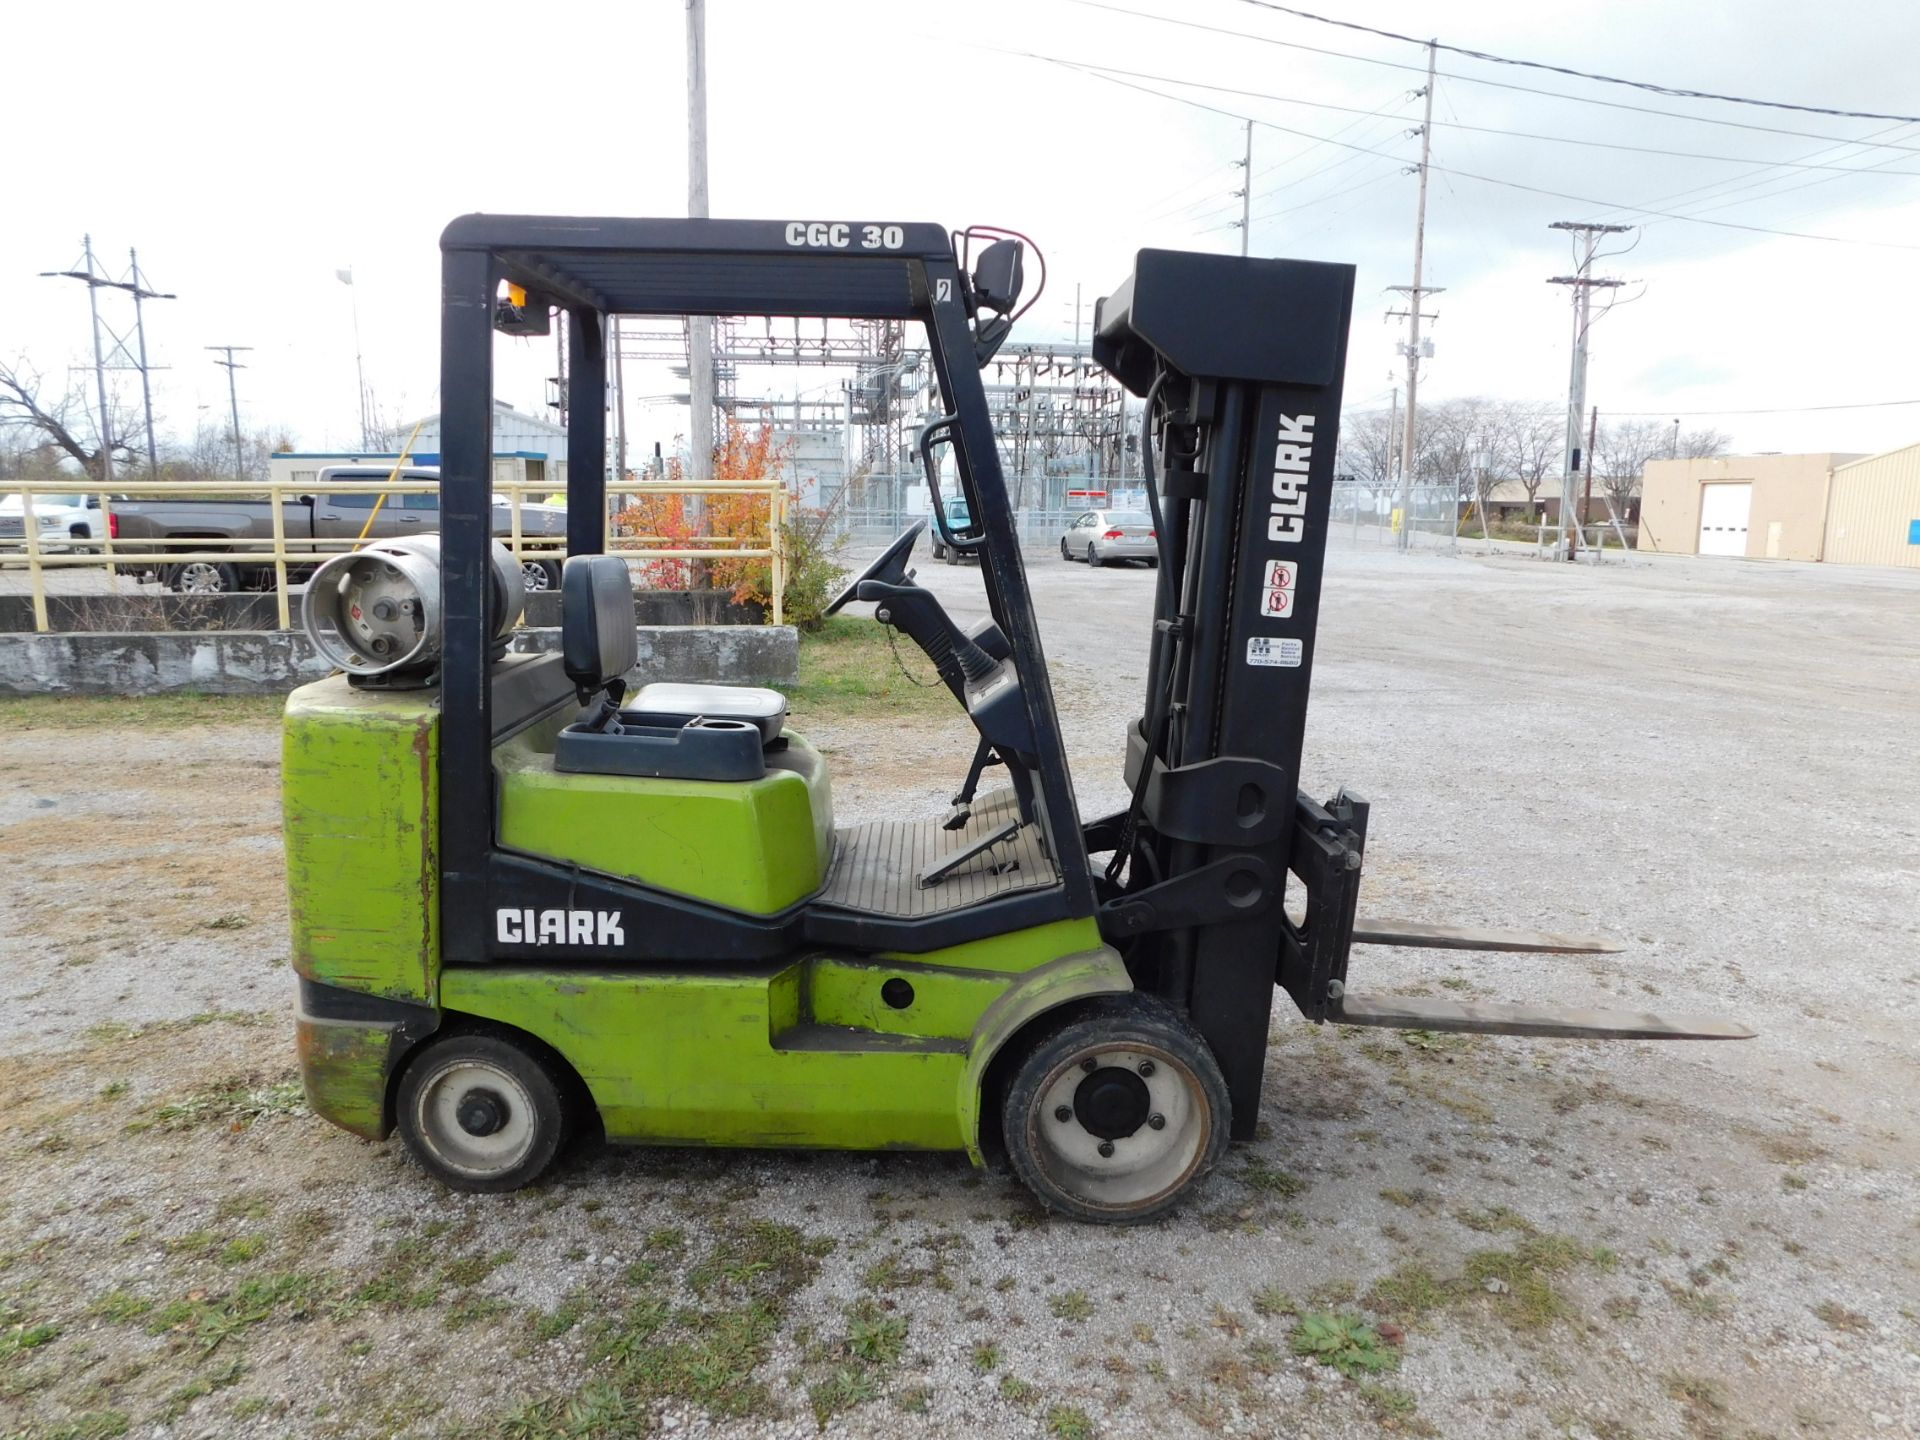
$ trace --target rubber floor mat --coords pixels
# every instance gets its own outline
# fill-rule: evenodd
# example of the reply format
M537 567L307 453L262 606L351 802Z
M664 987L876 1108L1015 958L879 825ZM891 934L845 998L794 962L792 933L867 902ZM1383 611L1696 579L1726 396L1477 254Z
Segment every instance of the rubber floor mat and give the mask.
M919 885L919 875L943 857L967 847L1018 815L1012 790L997 791L977 801L968 824L957 832L941 829L940 818L906 822L875 822L838 832L834 860L825 889L815 903L908 919L943 913L1000 895L1057 884L1057 869L1042 851L1036 827L1024 826L1015 836L974 857L927 888Z

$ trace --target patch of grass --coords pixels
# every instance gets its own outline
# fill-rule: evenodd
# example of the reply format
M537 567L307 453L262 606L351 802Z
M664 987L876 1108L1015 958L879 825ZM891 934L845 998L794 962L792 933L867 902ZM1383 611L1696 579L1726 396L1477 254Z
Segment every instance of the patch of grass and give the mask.
M1262 1317L1271 1318L1284 1314L1294 1313L1298 1307L1287 1293L1274 1286L1265 1286L1253 1292L1251 1300L1253 1310Z
M1871 1329L1871 1323L1865 1315L1847 1308L1835 1301L1827 1300L1813 1307L1813 1314L1830 1328L1843 1333L1862 1333Z
M1429 1314L1454 1302L1459 1297L1460 1287L1438 1277L1426 1266L1417 1262L1411 1262L1397 1268L1376 1282L1367 1295L1366 1308L1391 1316L1405 1324L1414 1324Z
M1512 1249L1479 1251L1468 1257L1463 1278L1471 1288L1488 1292L1509 1323L1521 1329L1541 1328L1572 1313L1572 1306L1552 1284L1552 1278L1585 1257L1577 1244L1561 1236L1537 1236L1526 1239Z
M976 1373L985 1374L998 1368L1002 1359L1002 1352L998 1346L989 1342L981 1342L974 1345L969 1362Z
M1289 1339L1294 1354L1309 1357L1349 1378L1393 1370L1399 1363L1399 1353L1383 1340L1373 1326L1355 1316L1321 1312L1302 1316Z
M257 1235L235 1237L222 1248L217 1258L222 1265L241 1264L256 1258L266 1250L269 1242L266 1237Z
M1074 1289L1050 1298L1048 1303L1050 1311L1056 1318L1073 1322L1083 1322L1091 1318L1094 1313L1094 1306L1084 1291Z
M1033 1403L1039 1393L1037 1386L1010 1374L1003 1377L998 1388L1000 1396L1009 1403L1022 1406Z
M259 725L278 722L286 705L283 695L218 696L181 692L154 696L36 696L0 699L0 729L78 729L97 728L186 729L221 723Z
M111 1322L124 1323L143 1317L154 1308L154 1302L123 1289L116 1289L101 1297L89 1306L88 1314Z
M1256 1157L1249 1160L1238 1175L1243 1183L1258 1193L1282 1199L1290 1199L1300 1194L1307 1188L1305 1183L1291 1174Z
M822 1430L834 1415L877 1398L879 1393L879 1383L870 1371L858 1366L844 1366L834 1371L825 1379L808 1388L808 1396L816 1422Z
M245 1362L237 1360L218 1371L199 1377L171 1392L159 1416L163 1423L171 1423L183 1417L193 1402L237 1383L246 1370Z
M1080 1408L1069 1405L1057 1405L1050 1408L1046 1416L1047 1433L1056 1440L1091 1440L1095 1432L1091 1418Z
M148 1326L150 1334L176 1334L209 1353L229 1339L273 1318L301 1318L313 1312L322 1288L319 1277L303 1273L281 1272L246 1280L230 1292L209 1296L197 1291L152 1313Z
M445 1283L456 1286L467 1287L477 1284L501 1266L514 1259L514 1251L501 1251L490 1255L477 1255L462 1257L446 1265L441 1272L441 1278Z
M124 1412L116 1410L85 1412L76 1416L63 1425L37 1433L45 1440L113 1440L128 1433L131 1426L130 1417Z
M5 1360L21 1352L41 1347L57 1339L62 1332L60 1325L49 1322L34 1324L17 1324L0 1331L0 1360Z
M236 1130L246 1129L262 1117L303 1113L305 1100L303 1087L297 1079L257 1085L244 1079L227 1079L201 1089L183 1099L160 1106L147 1117L127 1124L127 1133L141 1133L148 1130L177 1131L218 1124Z
M1689 1375L1679 1372L1669 1372L1663 1378L1666 1390L1670 1397L1682 1403L1698 1414L1722 1414L1726 1408L1724 1393L1719 1384L1710 1378Z
M793 711L801 719L818 714L880 718L926 714L951 715L952 699L929 662L911 641L898 641L896 647L889 647L887 630L865 615L830 617L818 631L801 634L797 682L784 688ZM902 673L902 660L913 679Z
M903 1352L908 1327L905 1319L886 1315L868 1301L854 1306L850 1313L846 1349L857 1359L877 1367L888 1367L898 1362Z
M530 1332L533 1341L545 1343L571 1331L589 1309L591 1299L581 1291L569 1295L552 1311L536 1312Z
M1378 1381L1361 1381L1358 1386L1359 1396L1372 1413L1375 1419L1384 1423L1405 1421L1413 1416L1418 1409L1416 1397L1404 1389Z

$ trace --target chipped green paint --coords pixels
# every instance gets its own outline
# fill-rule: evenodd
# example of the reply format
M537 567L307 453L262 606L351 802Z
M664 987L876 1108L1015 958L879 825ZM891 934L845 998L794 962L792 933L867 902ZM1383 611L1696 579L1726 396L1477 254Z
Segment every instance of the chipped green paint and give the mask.
M393 1033L387 1026L320 1022L301 1017L297 1025L297 1041L303 1084L309 1108L317 1115L364 1139L381 1140L387 1136L385 1100Z
M293 968L306 978L399 999L433 1003L439 956L438 856L438 712L433 692L357 690L337 675L294 690L287 703L283 735L283 817L291 914Z
M1077 1000L1132 992L1132 983L1120 955L1110 947L1099 945L1081 953L1062 956L1029 972L983 1013L970 1041L967 1069L958 1088L960 1124L970 1158L976 1166L985 1164L979 1143L981 1105L988 1066L1003 1047L1027 1024L1050 1011Z
M500 781L500 842L507 849L577 865L747 913L765 915L787 909L821 888L831 854L832 820L826 766L815 751L796 735L758 781L713 782L557 772L553 767L553 736L536 727L501 744L494 753Z

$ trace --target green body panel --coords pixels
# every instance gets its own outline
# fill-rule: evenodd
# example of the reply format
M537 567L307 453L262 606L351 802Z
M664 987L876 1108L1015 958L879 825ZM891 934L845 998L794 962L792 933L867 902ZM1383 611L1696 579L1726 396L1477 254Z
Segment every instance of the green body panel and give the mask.
M438 832L438 712L435 692L357 690L338 675L296 689L287 700L283 736L283 816L292 931L292 964L300 975L321 982L416 1002L433 1003L439 959Z
M1031 953L1042 938L1081 937L1095 928L1090 921L1042 927L921 957L865 959L816 954L760 970L553 971L528 967L447 967L441 983L445 1008L526 1030L572 1062L594 1098L609 1138L621 1141L730 1146L963 1149L979 1164L980 1087L995 1053L1029 1021L1075 999L1132 988L1118 953L1101 945L1051 958L1026 972L978 964L1001 946ZM887 1004L881 986L894 977L907 980L915 993L904 1009ZM969 970L942 963L964 953L976 963Z
M357 689L338 676L300 688L288 699L284 744L284 809L295 967L303 978L509 1025L544 1040L580 1074L614 1140L698 1145L966 1150L978 1164L981 1090L994 1055L1030 1021L1072 1000L1131 989L1121 958L1102 944L1095 920L1061 921L919 955L805 953L762 967L566 968L440 963L436 692ZM759 915L783 911L819 890L832 852L831 809L825 763L797 736L760 781L727 784L555 773L550 752L568 706L495 746L503 845ZM299 1017L302 1074L313 1111L360 1136L387 1134L386 1095L405 1048L393 1024L326 1021Z
M832 816L826 765L805 741L789 734L787 752L774 757L763 780L734 782L689 781L557 772L553 767L552 734L538 727L499 745L494 756L500 783L500 843L508 849L579 866L743 912L764 915L785 910L821 888L831 856Z
M297 1023L297 1044L308 1107L317 1115L354 1134L373 1140L384 1139L387 1133L385 1102L395 1033L389 1026L317 1021L302 1016Z

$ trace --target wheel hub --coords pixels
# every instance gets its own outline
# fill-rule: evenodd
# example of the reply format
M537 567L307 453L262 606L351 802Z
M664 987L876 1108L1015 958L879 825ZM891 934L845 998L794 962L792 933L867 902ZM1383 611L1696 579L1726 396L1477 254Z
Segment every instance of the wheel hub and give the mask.
M456 1121L466 1134L477 1138L494 1135L506 1125L508 1118L508 1107L503 1097L493 1090L477 1088L465 1092L456 1108Z
M1085 1130L1102 1140L1122 1139L1132 1135L1146 1122L1151 1111L1151 1094L1145 1081L1134 1071L1107 1064L1086 1075L1076 1088L1072 1104L1074 1116Z

